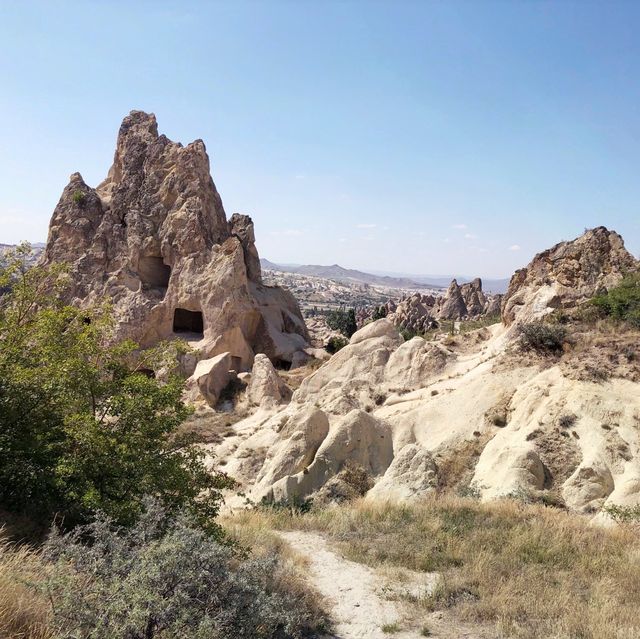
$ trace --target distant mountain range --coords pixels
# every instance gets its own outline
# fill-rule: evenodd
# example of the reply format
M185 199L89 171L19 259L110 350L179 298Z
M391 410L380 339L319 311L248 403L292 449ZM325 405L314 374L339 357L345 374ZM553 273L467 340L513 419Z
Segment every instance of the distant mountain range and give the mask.
M368 273L353 269L347 269L336 264L328 266L324 265L309 265L277 264L261 257L260 263L263 269L318 277L346 282L357 282L380 286L387 286L393 288L412 288L416 289L427 288L446 289L455 276L425 276L421 275L399 276ZM502 293L506 291L510 279L497 279L495 280L483 280L483 291L495 293ZM457 276L458 283L467 282L474 278Z

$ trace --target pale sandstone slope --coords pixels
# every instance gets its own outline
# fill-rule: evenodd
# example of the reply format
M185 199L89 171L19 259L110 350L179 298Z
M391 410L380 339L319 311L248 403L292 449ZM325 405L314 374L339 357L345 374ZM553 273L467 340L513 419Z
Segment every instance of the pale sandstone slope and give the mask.
M499 324L457 339L434 342L417 337L403 343L392 323L385 319L369 324L355 334L349 344L303 382L286 407L262 411L236 426L236 436L210 451L213 460L226 459L226 469L243 484L252 500L303 498L312 495L351 461L364 468L376 484L367 495L371 499L413 500L452 481L452 465L466 464L457 477L487 500L514 493L543 495L551 491L575 510L595 513L604 503L635 503L640 501L640 384L616 377L604 382L578 381L569 377L555 360L516 357L513 330ZM626 270L638 267L635 259L623 249L618 235L598 228L572 243L564 243L561 251L571 263L541 253L523 272L516 273L504 302L507 316L518 306L515 319L537 317L553 297L537 295L541 276L565 309L593 295L600 286L616 284ZM568 272L572 273L571 293L562 298ZM596 269L605 268L605 276L597 276Z

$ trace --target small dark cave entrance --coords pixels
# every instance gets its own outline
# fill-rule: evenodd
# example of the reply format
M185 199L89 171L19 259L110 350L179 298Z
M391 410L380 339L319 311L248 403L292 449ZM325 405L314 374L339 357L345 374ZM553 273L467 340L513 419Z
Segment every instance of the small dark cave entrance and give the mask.
M288 371L291 367L291 362L282 359L276 358L272 360L272 361L274 368L278 370Z
M173 331L176 333L191 333L203 336L203 316L201 311L191 311L181 308L176 308L174 312L173 327Z
M148 288L160 288L166 290L168 286L171 273L171 268L163 262L162 257L148 256L140 257L138 264L138 273L144 286Z

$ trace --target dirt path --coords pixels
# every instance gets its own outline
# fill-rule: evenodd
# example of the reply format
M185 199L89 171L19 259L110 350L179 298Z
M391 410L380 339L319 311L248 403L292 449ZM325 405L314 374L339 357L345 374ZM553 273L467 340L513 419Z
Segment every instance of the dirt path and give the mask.
M326 541L318 534L294 531L280 533L293 549L309 561L310 580L315 587L332 605L332 614L335 621L334 639L379 639L393 637L400 639L411 639L423 636L419 630L405 630L406 612L398 598L407 593L417 597L426 595L436 582L436 575L414 573L414 578L399 584L393 584L367 566L344 559L329 549Z

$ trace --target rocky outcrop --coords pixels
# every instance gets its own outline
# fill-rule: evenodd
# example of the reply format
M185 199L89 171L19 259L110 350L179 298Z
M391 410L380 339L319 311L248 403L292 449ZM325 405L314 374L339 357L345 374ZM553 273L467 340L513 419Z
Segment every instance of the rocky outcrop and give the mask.
M467 316L468 312L462 292L461 288L458 284L456 279L453 279L438 309L438 319L459 320Z
M255 357L250 379L247 389L247 398L250 404L257 406L272 405L279 404L290 399L291 395L291 391L280 377L267 356L263 354L257 354Z
M638 261L625 249L622 236L601 226L587 231L583 235L572 241L562 242L547 250L537 254L526 268L518 270L512 277L507 291L502 302L502 320L507 325L517 322L526 322L541 318L555 310L573 308L601 291L617 285L625 273L640 268Z
M397 305L391 302L387 306L389 312L387 316L397 328L406 329L419 333L423 333L437 325L435 318L435 312L437 300L436 296L416 293L401 300Z
M117 323L117 336L131 338L147 348L161 340L184 337L197 349L201 360L229 352L230 367L237 372L251 369L255 353L264 353L274 361L288 363L307 346L308 334L296 301L286 290L263 285L251 217L234 214L228 222L220 197L211 178L205 146L201 139L184 146L158 134L156 116L135 110L124 119L119 132L114 160L106 179L95 189L88 186L78 172L72 175L52 216L43 263L68 262L72 270L70 301L83 306L105 299L112 303Z
M593 515L609 504L634 505L640 503L640 441L637 426L640 415L638 382L614 377L605 383L577 380L568 375L562 363L514 358L511 332L499 323L455 340L426 340L418 336L404 343L389 318L367 324L353 336L349 344L303 381L289 403L257 421L251 418L236 425L238 436L249 434L239 445L227 449L229 472L242 483L250 499L296 500L318 495L321 499L344 498L339 477L353 464L368 478L366 499L414 501L433 491L467 489L486 501L506 497L563 501L571 509Z
M460 291L466 310L466 315L470 317L478 317L486 312L487 304L487 299L482 289L482 282L480 278L476 278L471 282L460 285Z

